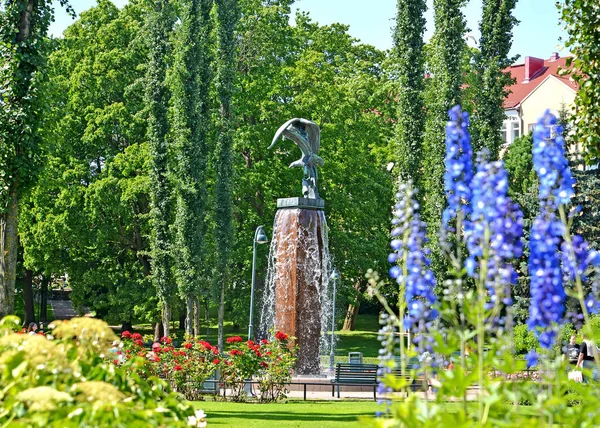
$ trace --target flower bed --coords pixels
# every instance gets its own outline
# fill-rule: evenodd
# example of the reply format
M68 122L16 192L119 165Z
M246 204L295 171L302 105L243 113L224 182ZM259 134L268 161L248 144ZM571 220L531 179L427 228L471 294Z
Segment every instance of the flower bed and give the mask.
M290 382L295 361L296 349L286 334L277 331L272 342L266 339L259 342L250 341L244 342L240 336L228 337L229 350L223 353L206 341L198 341L188 338L179 349L172 346L172 340L164 336L160 342L154 343L151 350L144 349L141 335L125 331L122 335L123 347L117 353L125 358L114 358L113 363L118 364L135 356L143 357L143 364L138 371L144 376L158 376L169 381L173 388L189 399L196 400L201 399L206 390L202 387L208 380L218 378L223 386L231 389L230 399L234 401L242 401L246 399L244 388L246 381L254 379L258 381L259 401L264 402L275 401L285 397L287 392L285 385Z

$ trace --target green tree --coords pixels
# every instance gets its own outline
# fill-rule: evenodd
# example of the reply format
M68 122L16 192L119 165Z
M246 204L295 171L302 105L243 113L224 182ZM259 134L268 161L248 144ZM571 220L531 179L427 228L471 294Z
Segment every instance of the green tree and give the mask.
M432 260L438 281L442 279L445 274L437 237L445 203L443 182L445 149L445 126L450 108L460 103L461 87L463 80L463 55L466 43L463 38L465 33L465 20L461 8L465 4L465 0L434 0L434 13L435 31L430 43L428 59L428 68L432 75L427 83L426 94L426 105L428 110L425 129L424 144L423 169L427 173L422 181L424 193L424 218L427 224L432 252Z
M45 78L45 64L48 46L46 40L48 28L53 19L53 9L50 1L21 0L17 1L2 1L0 12L0 79L2 83L0 121L0 152L2 156L0 160L0 316L13 313L18 241L18 217L19 205L22 194L33 181L36 173L40 150L39 128L41 123L45 106L40 91L40 87ZM66 0L60 0L61 6L66 6L69 13L73 12Z
M565 73L570 73L570 77L580 86L575 99L575 106L572 118L574 135L573 139L580 142L586 150L585 156L588 163L595 163L600 155L600 44L598 40L598 28L600 24L600 11L596 0L565 0L557 3L561 13L562 21L565 25L568 36L565 45L573 55L567 59Z
M75 306L86 305L99 316L116 323L133 320L136 315L148 321L155 321L157 301L150 282L149 221L150 169L142 86L144 72L141 66L146 60L146 48L140 37L145 11L143 4L131 4L120 10L105 0L96 7L82 13L79 20L68 28L49 59L48 103L51 107L46 113L46 121L42 133L45 143L44 161L36 186L25 196L19 230L24 250L25 266L44 275L45 281L68 273L68 281L73 290L71 297Z
M473 77L473 102L475 110L472 120L473 151L477 152L483 148L488 148L492 160L498 158L500 147L503 141L499 132L505 117L503 104L513 80L509 72L505 71L518 57L508 57L512 44L512 29L518 22L512 14L517 0L484 0L482 18L480 25L480 50L475 56L475 61Z
M167 109L169 101L169 92L165 83L167 64L167 57L170 52L169 39L170 31L173 25L171 13L168 3L161 0L155 0L147 21L148 44L150 52L147 65L146 90L146 102L148 106L148 138L150 150L151 166L151 197L152 207L151 211L152 227L151 243L152 265L152 280L162 307L162 322L165 336L169 336L171 313L175 291L171 273L172 259L169 228L169 220L171 213L171 190L169 181L167 135L169 131L169 125Z
M412 179L416 187L419 187L421 161L424 126L424 101L423 97L425 65L423 36L426 22L424 14L426 9L426 0L398 0L397 5L396 26L393 33L394 47L392 54L395 60L398 85L397 92L397 105L398 111L394 137L397 155L399 175L403 180Z
M233 238L232 217L232 178L233 166L232 151L234 132L234 117L232 101L234 89L236 67L235 58L236 47L235 30L239 17L238 0L215 0L217 11L218 53L216 82L217 86L217 95L220 108L216 154L216 169L217 173L215 195L216 240L217 244L217 274L216 278L219 289L218 336L219 350L224 348L224 316L225 290L230 280L230 256Z
M199 308L198 295L202 289L202 272L205 252L204 243L206 233L207 179L206 175L208 152L207 138L210 125L210 109L211 49L210 41L212 0L187 0L182 2L181 24L178 29L172 90L174 151L176 177L175 242L177 254L175 266L178 289L186 304L186 334L198 333L198 316Z

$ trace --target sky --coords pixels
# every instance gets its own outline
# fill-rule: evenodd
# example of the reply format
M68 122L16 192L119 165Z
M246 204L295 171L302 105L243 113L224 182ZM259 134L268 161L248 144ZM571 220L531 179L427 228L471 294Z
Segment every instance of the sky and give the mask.
M297 9L308 12L313 20L325 25L337 22L349 25L349 33L360 41L384 50L392 47L392 34L397 0L296 0L293 6L293 15ZM554 0L518 0L514 14L521 23L514 29L511 56L520 55L518 62L523 62L524 56L532 56L542 58L549 58L552 52L558 52L563 56L569 52L562 47L566 33L562 30ZM478 29L481 12L481 0L470 0L464 10L470 32L475 39L480 38ZM58 37L73 20L60 7L56 6L56 19L49 31ZM427 23L425 38L428 41L433 33L433 0L428 0ZM96 0L70 0L77 13L96 5ZM127 0L112 0L119 8L128 2Z

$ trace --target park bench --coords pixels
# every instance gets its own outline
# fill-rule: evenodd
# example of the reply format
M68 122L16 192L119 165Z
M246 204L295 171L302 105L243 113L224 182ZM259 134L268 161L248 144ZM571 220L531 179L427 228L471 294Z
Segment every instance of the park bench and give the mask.
M376 400L376 396L378 381L377 377L378 365L374 364L355 364L337 363L335 370L335 377L331 380L332 386L332 396L335 396L335 388L337 385L337 395L340 399L340 386L344 385L349 386L373 386L374 399Z

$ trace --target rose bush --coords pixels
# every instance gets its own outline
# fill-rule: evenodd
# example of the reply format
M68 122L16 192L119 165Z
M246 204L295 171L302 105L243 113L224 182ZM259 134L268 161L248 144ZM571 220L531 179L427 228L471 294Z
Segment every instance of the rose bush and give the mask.
M243 401L246 397L244 387L248 380L258 380L259 401L264 402L275 401L285 397L287 391L285 387L291 380L292 372L296 359L296 348L290 338L284 332L275 332L273 341L263 340L259 342L250 341L244 342L240 336L232 336L226 340L228 348L224 353L220 353L217 348L206 341L198 341L188 338L179 349L173 347L171 338L163 337L160 343L153 343L151 350L145 349L140 334L126 331L122 335L123 347L120 351L126 359L136 356L143 357L143 364L136 368L142 377L157 376L168 381L174 390L182 393L186 398L195 400L202 399L203 386L207 380L219 378L222 385L230 390L229 396L232 401ZM113 364L121 364L121 359L114 358Z

